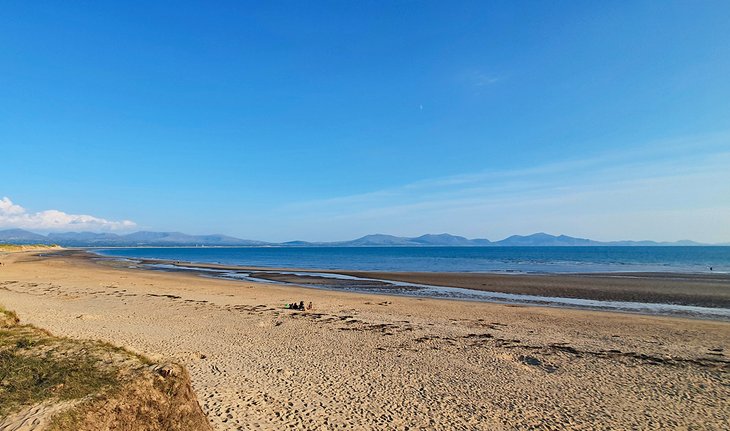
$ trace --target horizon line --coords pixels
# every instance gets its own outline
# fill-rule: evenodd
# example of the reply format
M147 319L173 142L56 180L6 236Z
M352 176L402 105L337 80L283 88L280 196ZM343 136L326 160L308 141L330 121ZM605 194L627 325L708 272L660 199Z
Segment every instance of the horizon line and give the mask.
M492 244L496 244L512 238L528 238L540 235L546 235L553 238L563 238L609 244L626 242L637 243L673 244L689 242L693 245L722 246L729 246L730 242L720 242L712 243L696 241L691 239L670 240L634 239L604 240L598 240L590 238L572 236L564 233L556 234L539 231L528 234L515 234L509 235L499 240L491 240L485 237L476 237L472 238L445 232L439 233L427 233L415 236L406 236L381 233L367 234L350 239L329 241L322 241L300 240L296 239L284 241L271 241L243 238L221 233L199 234L190 234L179 231L161 231L143 230L124 233L84 231L36 231L13 227L1 228L0 233L10 231L20 231L50 238L54 234L77 234L110 235L122 238L130 235L142 233L167 234L179 234L192 237L219 236L234 240L261 243L260 245L286 245L290 243L324 244L329 245L351 242L370 237L379 236L410 240L426 237L445 237L458 238L470 241L486 241ZM216 247L235 247L238 245L212 245ZM437 244L433 246L443 246Z

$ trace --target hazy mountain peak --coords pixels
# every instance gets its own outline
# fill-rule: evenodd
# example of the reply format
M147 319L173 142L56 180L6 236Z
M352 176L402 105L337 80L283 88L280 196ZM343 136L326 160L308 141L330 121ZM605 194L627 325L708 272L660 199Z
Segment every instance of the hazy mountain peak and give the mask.
M600 245L609 246L703 245L693 241L685 240L670 243L649 241L623 241L601 242L583 238L572 237L562 234L557 236L542 232L526 235L513 235L494 243L486 239L471 239L446 233L434 234L426 234L416 237L402 237L385 234L376 234L366 235L351 241L324 242L291 241L283 243L271 243L242 239L221 234L191 235L180 232L165 232L141 231L123 235L113 233L77 232L50 233L46 236L21 229L8 229L0 231L0 242L24 244L33 243L53 243L65 246L90 247L159 246L294 246L305 247L309 246L374 247L401 246L596 246Z

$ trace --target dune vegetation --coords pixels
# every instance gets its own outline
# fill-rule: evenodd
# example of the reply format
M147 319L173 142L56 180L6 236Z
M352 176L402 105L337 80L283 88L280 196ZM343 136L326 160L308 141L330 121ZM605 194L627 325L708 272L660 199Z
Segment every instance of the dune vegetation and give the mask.
M161 430L177 430L208 429L208 423L190 387L187 374L183 368L174 364L158 365L144 357L107 343L92 341L82 341L56 336L34 326L21 324L16 313L0 307L0 429L14 429L23 424L34 423L40 424L39 429L58 431L107 429L111 430L126 429L132 422L138 429Z
M7 253L16 252L31 251L51 249L58 249L62 247L54 244L49 245L45 244L6 244L0 243L0 253L6 252Z

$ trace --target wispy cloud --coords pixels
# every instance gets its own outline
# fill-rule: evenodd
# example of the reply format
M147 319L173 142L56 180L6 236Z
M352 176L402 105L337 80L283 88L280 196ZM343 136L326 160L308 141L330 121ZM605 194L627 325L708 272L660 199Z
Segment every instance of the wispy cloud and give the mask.
M542 231L586 236L598 239L642 239L673 240L686 238L709 242L730 242L730 170L729 135L719 134L646 144L629 151L616 151L585 158L510 170L490 170L447 177L428 179L368 193L287 205L282 212L296 214L298 219L291 222L301 230L311 230L306 223L319 224L335 231L338 226L359 226L363 233L382 232L405 234L448 231L452 233L496 239L509 234Z
M89 215L76 215L53 209L36 212L29 212L21 206L14 203L7 197L3 197L0 201L0 228L18 228L42 231L65 230L104 231L133 229L137 224L129 220L117 221L112 221Z
M496 84L502 80L502 77L476 69L469 69L457 74L456 78L457 82L464 86L469 91L473 91L476 95L480 95L490 87Z
M500 80L497 76L489 74L479 70L468 70L461 75L462 79L471 85L478 87L483 87L491 85L496 83Z

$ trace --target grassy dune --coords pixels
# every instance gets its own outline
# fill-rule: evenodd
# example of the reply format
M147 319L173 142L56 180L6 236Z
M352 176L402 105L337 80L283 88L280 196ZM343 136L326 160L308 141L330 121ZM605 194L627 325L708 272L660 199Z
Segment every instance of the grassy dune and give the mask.
M82 344L88 353L84 355L69 355L80 347L70 340L52 336L44 331L29 325L20 325L16 316L13 312L0 308L2 327L0 331L0 418L19 410L24 406L32 405L51 399L64 401L84 398L89 395L109 391L119 386L119 367L112 364L105 364L99 356L109 350L107 346L91 343Z
M33 251L51 249L60 249L61 247L55 244L51 245L41 244L27 244L23 245L13 244L0 244L0 253L7 252L7 253L29 251Z
M193 393L185 370L173 364L155 365L144 357L107 343L75 340L54 336L34 326L20 324L16 314L0 307L0 429L36 420L43 424L38 429L58 431L107 429L112 430L128 429L131 423L137 429L162 430L177 430L210 429Z

